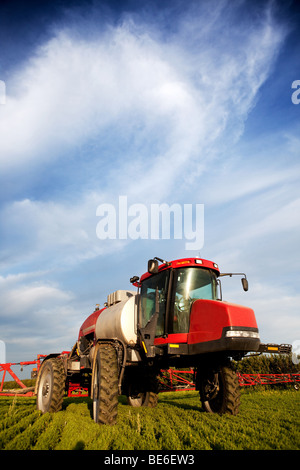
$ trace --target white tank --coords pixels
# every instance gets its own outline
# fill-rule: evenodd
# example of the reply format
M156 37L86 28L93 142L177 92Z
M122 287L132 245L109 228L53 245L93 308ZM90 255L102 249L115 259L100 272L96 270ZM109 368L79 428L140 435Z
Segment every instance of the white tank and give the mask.
M109 307L101 312L96 322L95 331L95 335L97 339L110 338L116 338L121 340L126 344L136 344L137 340L136 328L137 320L137 308L138 296L136 292L126 291L116 291L115 293L108 296L108 303Z

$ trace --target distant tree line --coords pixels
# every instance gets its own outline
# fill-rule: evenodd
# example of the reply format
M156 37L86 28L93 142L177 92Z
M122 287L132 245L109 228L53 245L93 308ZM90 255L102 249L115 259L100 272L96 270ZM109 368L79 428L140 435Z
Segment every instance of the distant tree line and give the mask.
M300 363L294 364L292 360L292 355L282 354L263 354L258 356L253 354L248 356L244 358L240 361L235 364L236 371L242 374L275 374L296 373L300 373Z

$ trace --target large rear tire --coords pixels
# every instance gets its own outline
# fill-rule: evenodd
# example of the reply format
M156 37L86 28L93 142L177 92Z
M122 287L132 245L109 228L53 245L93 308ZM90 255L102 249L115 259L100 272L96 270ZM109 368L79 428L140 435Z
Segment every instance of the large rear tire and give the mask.
M222 367L219 372L215 373L214 372L208 373L204 376L200 378L200 397L204 410L210 413L238 415L240 403L240 389L238 379L235 372L229 367Z
M118 396L118 363L116 350L112 344L106 343L100 343L96 346L96 350L94 356L92 376L92 389L93 411L93 418L96 423L112 425L116 424L117 418Z
M65 386L66 376L64 367L60 358L51 358L46 360L42 363L37 380L37 409L43 413L50 412L56 412L61 410L65 391Z

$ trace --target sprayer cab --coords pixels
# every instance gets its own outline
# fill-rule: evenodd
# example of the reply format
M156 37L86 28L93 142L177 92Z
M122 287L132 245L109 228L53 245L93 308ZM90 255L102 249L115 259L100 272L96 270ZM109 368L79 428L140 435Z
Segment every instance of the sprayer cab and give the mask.
M158 263L159 259L148 260L148 272L144 274L136 285L140 288L140 301L138 319L138 328L144 350L148 356L159 354L191 356L199 354L224 351L230 351L236 355L258 350L260 343L259 334L254 313L250 308L222 301L220 277L227 275L232 277L235 273L220 273L217 263L197 258L188 258L168 262L161 260L162 264ZM244 290L248 290L248 282L244 273L236 273L242 276L242 283Z

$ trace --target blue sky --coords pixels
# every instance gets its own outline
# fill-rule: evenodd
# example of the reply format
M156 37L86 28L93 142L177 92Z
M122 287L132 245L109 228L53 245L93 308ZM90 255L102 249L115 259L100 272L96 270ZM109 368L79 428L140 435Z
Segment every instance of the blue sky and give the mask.
M245 294L238 279L223 279L223 299L250 306L255 310L262 341L292 343L300 339L299 292L300 184L300 106L292 102L292 83L300 78L299 6L296 2L254 1L135 1L18 2L13 0L0 3L0 78L6 86L5 104L0 104L0 292L0 340L5 341L7 361L30 360L40 353L58 352L73 347L81 324L97 303L102 304L113 290L130 288L129 277L145 272L148 259L154 256L170 259L199 255L217 262L222 272L247 272L250 288ZM154 240L150 239L100 240L96 234L98 205L111 204L117 207L121 195L127 196L128 205L140 204L149 209L152 204L204 204L204 244L199 251L186 250L186 239Z

